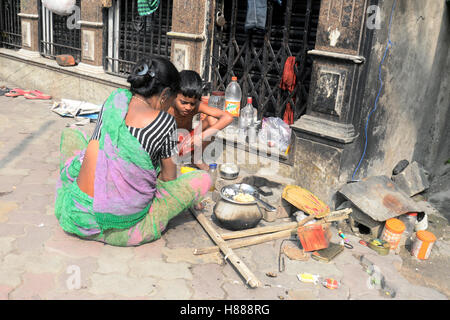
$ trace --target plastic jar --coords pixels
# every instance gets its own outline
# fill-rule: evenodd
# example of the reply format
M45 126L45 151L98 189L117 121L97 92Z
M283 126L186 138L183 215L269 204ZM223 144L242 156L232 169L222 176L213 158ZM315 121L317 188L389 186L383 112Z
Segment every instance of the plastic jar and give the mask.
M393 218L386 221L384 229L382 235L382 240L388 241L391 247L391 250L396 250L400 242L402 235L406 228L405 224L401 221L398 219Z
M417 216L417 218L414 229L417 233L417 231L426 230L428 227L428 218L426 213L422 213Z
M402 238L400 242L400 246L405 244L409 246L410 243L415 231L414 229L417 222L417 218L418 214L416 213L407 213L398 217L398 219L402 221L405 225L406 228L403 234Z
M210 96L208 105L211 107L213 107L217 108L221 110L224 110L225 100L225 92L221 91L213 91Z
M431 252L433 246L436 240L436 236L432 233L428 231L424 230L421 230L416 233L416 238L414 242L411 250L411 254L417 258L421 260L425 260L428 259Z

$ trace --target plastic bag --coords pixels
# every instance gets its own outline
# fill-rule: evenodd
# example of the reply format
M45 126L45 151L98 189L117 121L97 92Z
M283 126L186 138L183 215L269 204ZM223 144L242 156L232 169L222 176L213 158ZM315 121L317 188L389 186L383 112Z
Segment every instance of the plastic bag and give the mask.
M73 13L74 7L76 4L76 0L42 0L42 3L44 7L45 7L52 12L56 14L64 16L69 15Z
M265 143L270 147L277 147L281 153L285 153L288 148L290 144L291 136L291 129L281 118L275 117L269 117L267 118L263 118L262 123L262 127L258 134L259 141Z

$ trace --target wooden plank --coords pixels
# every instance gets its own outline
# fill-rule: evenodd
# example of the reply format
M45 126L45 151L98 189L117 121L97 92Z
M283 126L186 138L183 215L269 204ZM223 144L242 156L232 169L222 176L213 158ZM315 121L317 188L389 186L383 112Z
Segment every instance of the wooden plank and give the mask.
M297 232L297 228L313 220L315 216L310 216L299 222L295 222L278 226L273 226L250 229L231 233L225 234L228 239L234 239L251 236L256 234L256 236L242 239L227 241L227 245L232 249L240 248L258 244L291 236ZM320 220L319 224L335 221L346 218L353 210L348 208L342 210L331 212L330 218L326 217ZM217 246L213 246L205 248L194 249L194 254L198 255L217 252L221 249ZM272 232L278 229L282 231L261 235L259 232L268 232L266 231ZM287 228L290 227L290 229L283 230L280 228ZM221 237L223 240L223 235Z
M297 228L293 228L293 229L281 231L273 233L251 237L249 237L242 239L231 240L226 242L227 246L232 249L240 248L244 247L258 244L283 238L288 237L296 233ZM198 249L194 249L194 255L199 255L203 254L214 253L219 251L222 249L218 246L209 247Z
M220 234L223 240L228 240L263 234L293 229L301 226L313 220L316 217L312 215L299 222L294 222L272 226L261 227L232 232ZM348 208L342 210L334 211L327 214L321 221L325 222L329 222L343 220L347 218L352 211L352 209Z
M245 279L247 284L252 288L260 287L262 284L260 281L251 271L244 263L232 250L225 241L221 238L220 234L216 231L210 222L202 212L199 212L191 208L190 210L193 215L202 226L211 238L217 245L221 251L225 254L225 258L227 258Z

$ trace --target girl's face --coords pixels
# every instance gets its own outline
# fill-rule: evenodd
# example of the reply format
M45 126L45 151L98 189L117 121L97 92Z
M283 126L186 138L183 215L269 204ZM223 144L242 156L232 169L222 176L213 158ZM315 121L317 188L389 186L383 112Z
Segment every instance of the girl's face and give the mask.
M183 115L181 116L186 116L190 114L196 107L199 101L195 98L187 97L179 93L175 99L175 104L174 102L175 107L179 114Z

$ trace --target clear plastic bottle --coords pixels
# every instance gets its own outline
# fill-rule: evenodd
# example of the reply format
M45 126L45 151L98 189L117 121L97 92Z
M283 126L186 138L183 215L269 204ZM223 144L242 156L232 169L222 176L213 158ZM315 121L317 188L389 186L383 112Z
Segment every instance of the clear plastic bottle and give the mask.
M215 189L215 185L217 178L217 164L213 163L209 165L209 174L212 180L212 185L210 189L210 191L214 191Z
M254 109L252 103L252 97L248 97L246 106L241 110L240 118L241 122L241 126L240 127L247 131L249 127L253 125L254 121Z
M240 86L237 81L237 77L232 77L230 84L227 87L225 93L225 105L224 110L234 116L233 125L236 129L238 126L238 121L240 112L240 108L242 96L242 91Z

